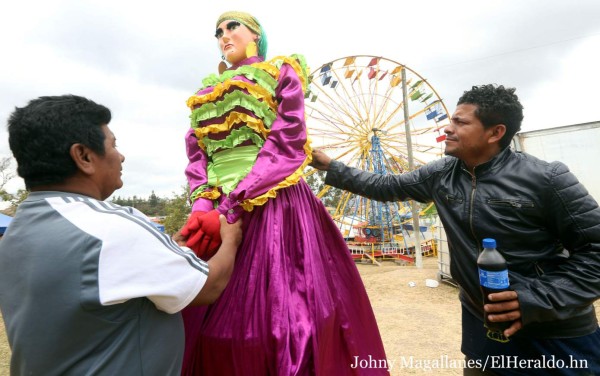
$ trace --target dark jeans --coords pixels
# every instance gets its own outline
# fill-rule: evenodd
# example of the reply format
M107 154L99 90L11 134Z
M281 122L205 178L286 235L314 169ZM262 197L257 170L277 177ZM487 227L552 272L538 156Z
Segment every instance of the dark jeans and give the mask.
M573 338L537 339L516 335L510 338L510 342L502 343L488 339L486 335L487 331L481 320L462 307L462 340L461 351L479 367L465 368L464 375L528 375L543 375L582 376L600 375L600 327L593 333L589 335Z

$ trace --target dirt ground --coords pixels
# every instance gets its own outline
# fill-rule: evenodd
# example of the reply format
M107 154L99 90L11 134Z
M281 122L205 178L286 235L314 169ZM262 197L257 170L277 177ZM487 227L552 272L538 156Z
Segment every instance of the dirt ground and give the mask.
M412 266L399 266L390 262L383 262L380 266L359 264L357 265L367 289L378 323L388 359L394 364L390 375L434 374L439 375L462 375L462 368L452 367L452 361L458 362L465 358L460 351L460 307L457 288L447 283L441 283L436 287L427 287L425 283L427 279L437 280L439 267L436 257L424 257L421 269Z
M441 284L436 288L425 287L426 278L436 279L438 268L436 258L424 258L424 266L421 270L413 266L400 266L387 262L380 266L356 264L362 276L374 309L385 345L388 358L396 362L391 375L422 374L424 369L412 368L398 368L404 357L407 362L413 357L413 362L419 360L438 359L443 355L447 355L449 359L463 359L459 349L460 335L460 307L457 296L457 289L447 284ZM0 376L9 374L9 358L10 354L3 323L0 329ZM454 370L431 370L435 375L462 375L462 370ZM416 283L416 287L408 287L411 281Z
M438 262L436 257L425 257L421 269L412 266L401 266L385 261L381 266L357 264L366 287L376 316L388 358L394 364L390 375L395 376L428 374L443 375L462 375L462 369L457 366L463 358L460 349L460 304L458 300L458 289L447 283L440 283L438 287L429 287L425 285L426 279L438 280ZM9 359L10 353L3 324L0 322L0 376L9 375ZM596 304L596 311L600 317L600 304Z

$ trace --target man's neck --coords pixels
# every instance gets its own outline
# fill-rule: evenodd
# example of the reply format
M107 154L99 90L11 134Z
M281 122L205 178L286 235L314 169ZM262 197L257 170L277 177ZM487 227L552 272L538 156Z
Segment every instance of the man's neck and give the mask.
M485 153L483 154L478 158L474 161L463 161L464 164L470 173L474 175L476 167L484 164L488 162L494 158L499 154L505 149L503 149L497 148L499 149L495 149L492 153Z
M42 185L30 188L30 192L43 191L55 191L79 194L94 198L98 200L103 200L100 193L93 186L82 180L76 177L72 177L67 179L62 183Z

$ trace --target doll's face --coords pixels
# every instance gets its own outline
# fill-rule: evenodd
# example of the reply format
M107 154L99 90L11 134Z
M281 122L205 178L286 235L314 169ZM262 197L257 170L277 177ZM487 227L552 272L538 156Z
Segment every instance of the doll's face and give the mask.
M252 32L249 28L237 21L233 20L224 20L217 28L215 36L217 39L222 54L229 63L234 65L246 58L246 48L249 43L257 40L258 36Z

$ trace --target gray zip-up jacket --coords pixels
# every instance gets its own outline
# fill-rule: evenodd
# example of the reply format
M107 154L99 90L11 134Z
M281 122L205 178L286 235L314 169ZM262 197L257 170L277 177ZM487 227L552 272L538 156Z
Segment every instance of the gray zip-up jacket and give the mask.
M399 175L379 175L346 166L342 162L332 161L324 183L380 201L399 201L411 199L421 202L434 202L448 238L451 259L450 268L452 277L459 285L461 302L471 313L483 319L483 305L476 262L483 238L489 237L497 240L498 248L508 262L511 288L518 293L524 327L518 334L541 338L573 337L590 334L599 327L592 302L600 297L600 207L563 163L542 161L530 155L506 148L491 160L476 167L473 176L458 158L448 157L429 163L414 171Z

